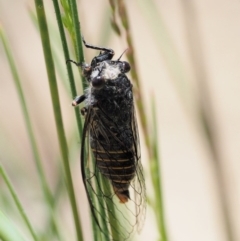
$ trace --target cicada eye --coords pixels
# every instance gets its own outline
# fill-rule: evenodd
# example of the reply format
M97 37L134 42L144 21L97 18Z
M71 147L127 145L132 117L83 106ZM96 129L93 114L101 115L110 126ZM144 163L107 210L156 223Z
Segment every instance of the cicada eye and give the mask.
M92 86L95 88L100 89L105 83L105 79L101 76L97 76L93 78L91 82Z
M129 63L125 61L122 62L121 71L122 73L126 73L130 71L131 67Z

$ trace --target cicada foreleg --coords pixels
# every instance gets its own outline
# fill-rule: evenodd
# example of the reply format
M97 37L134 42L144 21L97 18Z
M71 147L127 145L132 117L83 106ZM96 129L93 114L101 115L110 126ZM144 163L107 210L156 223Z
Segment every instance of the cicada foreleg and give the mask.
M83 102L86 98L86 96L84 93L83 95L77 96L76 96L72 102L72 106L76 106Z

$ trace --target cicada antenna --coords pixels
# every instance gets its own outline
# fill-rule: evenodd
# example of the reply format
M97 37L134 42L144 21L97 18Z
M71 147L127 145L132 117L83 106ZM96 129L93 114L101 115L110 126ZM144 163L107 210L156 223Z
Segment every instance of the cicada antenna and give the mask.
M125 50L124 51L117 60L117 61L121 61L120 60L123 55L128 49L128 48Z

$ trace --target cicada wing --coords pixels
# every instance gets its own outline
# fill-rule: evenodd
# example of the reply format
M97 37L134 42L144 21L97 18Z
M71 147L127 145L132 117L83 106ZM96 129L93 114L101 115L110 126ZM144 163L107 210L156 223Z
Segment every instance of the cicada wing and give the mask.
M146 201L145 185L142 166L140 160L140 150L138 132L134 109L132 111L131 120L129 126L129 130L125 131L112 120L103 112L99 108L98 112L91 108L88 111L84 125L81 155L81 165L83 180L91 210L93 217L102 233L107 236L111 234L111 240L116 241L129 239L135 231L140 229L145 217ZM94 154L91 162L85 162L85 150L86 135L90 135L91 146ZM129 200L121 204L119 196L115 190L125 186L128 181ZM134 178L128 179L127 175L133 175L128 166L122 166L122 162L134 164ZM129 143L122 136L127 133L128 138L132 140L131 159L129 156ZM129 157L129 161L125 159ZM118 149L113 149L117 147Z
M90 129L92 132L92 138L97 138L95 130L93 115L94 113L92 107L90 106L87 113L83 130L83 135L81 149L81 168L82 178L86 192L92 215L93 218L100 230L105 236L109 237L110 234L110 240L115 241L118 240L111 237L122 237L121 232L123 232L119 230L124 230L119 221L115 212L116 207L114 202L112 201L115 194L112 190L110 182L100 173L93 155L85 155L90 150L86 150L89 145L88 140Z
M133 105L132 118L132 125L134 144L134 151L136 158L136 173L135 177L132 181L131 185L134 192L134 196L135 208L136 217L137 231L140 232L143 226L145 220L146 212L146 189L144 176L142 163L141 162L141 156L140 145L138 128L135 110Z
M83 183L85 188L87 197L90 207L93 218L100 229L101 227L97 217L97 210L94 204L95 203L94 194L94 189L92 189L93 185L91 185L91 179L95 180L94 179L94 175L89 164L90 164L94 163L87 160L92 156L86 153L89 153L89 139L88 137L89 127L91 123L92 109L93 108L89 107L87 113L84 124L82 137L81 148L81 162L80 160L81 166L81 171Z

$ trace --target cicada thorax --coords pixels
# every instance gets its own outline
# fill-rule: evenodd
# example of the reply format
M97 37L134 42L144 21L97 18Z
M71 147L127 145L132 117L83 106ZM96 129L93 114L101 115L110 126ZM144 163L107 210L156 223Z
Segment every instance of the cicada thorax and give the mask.
M127 202L130 197L129 190L128 190L132 179L134 178L136 170L136 158L134 150L134 142L131 123L132 117L133 100L132 95L132 88L129 80L124 76L109 83L102 89L91 93L94 97L96 104L94 107L92 119L92 124L93 128L90 128L90 142L97 166L102 175L103 175L111 181L115 193L118 197L121 203Z

